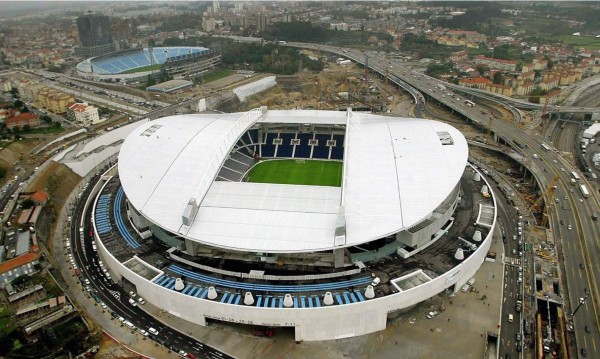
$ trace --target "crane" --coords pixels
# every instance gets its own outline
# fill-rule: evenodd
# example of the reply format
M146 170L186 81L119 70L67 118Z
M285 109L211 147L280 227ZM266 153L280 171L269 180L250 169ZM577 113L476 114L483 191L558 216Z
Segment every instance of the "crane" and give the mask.
M540 223L540 227L546 227L551 207L553 202L552 199L559 177L555 176L550 182L545 190L531 206L530 211L536 211L542 214L542 219ZM545 207L542 207L542 202L546 197L546 203Z

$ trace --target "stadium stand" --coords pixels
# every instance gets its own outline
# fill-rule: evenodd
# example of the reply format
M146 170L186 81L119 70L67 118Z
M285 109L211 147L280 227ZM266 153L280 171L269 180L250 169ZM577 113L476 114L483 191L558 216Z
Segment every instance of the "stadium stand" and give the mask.
M313 134L305 133L298 133L296 138L300 139L300 143L295 146L294 158L311 158L312 146L309 145L309 141L313 139Z

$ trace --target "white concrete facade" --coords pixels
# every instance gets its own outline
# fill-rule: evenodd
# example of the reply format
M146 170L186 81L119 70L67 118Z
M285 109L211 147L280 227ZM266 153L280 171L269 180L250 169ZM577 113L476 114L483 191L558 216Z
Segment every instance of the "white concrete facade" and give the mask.
M295 340L313 341L337 339L367 334L385 329L388 313L410 307L438 294L453 285L456 292L479 270L488 252L496 223L496 213L494 213L494 222L492 228L476 250L460 264L430 281L405 291L357 303L315 308L264 308L260 307L228 304L189 296L167 289L149 281L135 273L122 264L107 250L99 237L95 234L99 253L116 281L121 281L123 277L136 286L137 293L154 305L176 316L199 325L206 325L206 319L212 319L243 324L288 327L295 327ZM492 200L496 209L496 200L492 192Z

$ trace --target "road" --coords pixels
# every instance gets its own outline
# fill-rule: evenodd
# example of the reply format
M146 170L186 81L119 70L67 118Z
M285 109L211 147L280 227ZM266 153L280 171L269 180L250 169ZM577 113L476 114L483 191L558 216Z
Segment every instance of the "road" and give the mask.
M80 281L86 288L85 279L89 280L89 294L97 297L107 306L114 320L120 317L133 323L136 328L147 330L151 327L158 330L158 335L149 334L149 337L176 352L182 350L194 357L217 358L229 358L228 355L206 345L163 324L136 306L132 306L129 302L130 295L124 292L122 287L116 284L105 275L101 268L98 255L93 249L89 234L92 229L89 222L84 218L91 218L92 206L85 207L86 199L94 185L98 180L100 176L95 176L73 209L73 216L69 233L71 244L71 253L77 266L81 270ZM83 236L79 235L83 228Z
M471 107L466 104L464 95L460 96L447 88L443 90L440 85L445 87L449 84L405 68L402 63L389 60L378 55L369 55L369 67L383 75L387 73L391 80L401 80L431 97L474 122L484 126L490 125L495 135L502 138L525 157L523 163L536 177L543 190L556 175L559 179L556 194L568 205L564 211L561 206L553 206L551 225L564 248L565 259L562 265L568 284L568 295L565 299L569 301L571 312L575 309L586 287L589 291L590 297L585 304L580 308L575 319L575 333L578 349L586 348L588 356L600 358L599 346L600 340L599 332L600 322L598 303L600 276L600 262L592 259L600 257L600 230L598 222L591 220L592 213L600 213L600 206L597 194L593 191L589 198L583 198L577 187L571 185L569 172L576 170L555 151L545 152L540 147L543 140L540 136L522 130L517 126L521 119L515 109L509 108L513 113L515 121L506 121L499 119L491 121L489 113L484 113L478 104ZM365 54L360 51L330 46L300 43L288 43L289 46L306 48L335 53L364 64ZM575 107L562 108L554 106L552 112L591 112L598 109ZM493 100L489 93L480 93L462 88L461 93L469 92L473 97L485 97L489 100ZM588 318L589 324L593 329L591 333L584 332L585 324L578 318ZM580 182L590 188L585 177L581 176ZM572 227L557 225L561 219ZM585 269L572 270L579 267L581 263ZM522 148L516 145L515 141L521 144ZM540 158L535 160L534 153Z

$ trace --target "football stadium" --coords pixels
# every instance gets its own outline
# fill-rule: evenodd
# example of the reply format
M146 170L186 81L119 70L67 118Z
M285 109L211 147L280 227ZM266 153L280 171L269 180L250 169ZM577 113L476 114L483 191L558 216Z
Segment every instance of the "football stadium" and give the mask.
M134 49L105 55L84 60L77 65L77 72L80 77L99 80L108 80L126 82L138 80L154 73L165 71L174 77L181 77L202 72L212 68L220 62L221 56L218 48L212 49L201 47L158 47L154 48Z
M292 331L296 340L314 341L352 337L386 329L390 313L410 309L433 296L458 292L480 267L487 255L496 221L496 202L484 177L468 161L468 145L462 134L450 125L431 120L385 116L350 111L270 110L264 107L241 113L200 114L172 116L142 123L123 141L117 164L105 171L90 196L81 236L95 240L101 259L116 281L172 315L203 326L224 322Z

